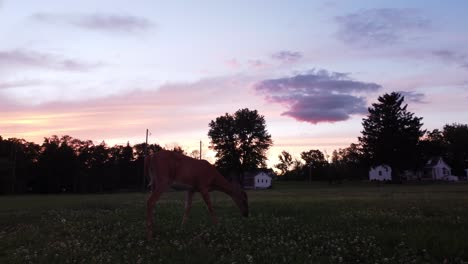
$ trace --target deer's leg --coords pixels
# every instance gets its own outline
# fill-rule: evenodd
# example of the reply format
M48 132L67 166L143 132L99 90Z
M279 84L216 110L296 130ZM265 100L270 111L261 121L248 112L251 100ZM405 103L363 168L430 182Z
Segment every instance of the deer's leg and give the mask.
M159 190L153 190L153 191L147 201L147 217L146 221L147 229L147 240L152 240L153 234L153 209L157 201L160 197L163 191Z
M201 191L201 194L206 204L211 217L211 219L213 224L217 224L218 222L218 220L214 212L211 202L210 196L208 191Z
M186 193L185 206L184 216L183 217L182 224L183 226L186 222L192 205L192 200L194 193L193 191L187 191Z

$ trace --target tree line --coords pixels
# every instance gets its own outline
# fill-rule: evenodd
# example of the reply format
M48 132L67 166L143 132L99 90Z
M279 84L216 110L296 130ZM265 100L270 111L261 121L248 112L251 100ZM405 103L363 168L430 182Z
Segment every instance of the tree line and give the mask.
M445 125L442 130L436 129L429 131L423 129L422 117L418 117L408 111L402 94L394 92L379 97L377 102L368 108L368 114L362 121L363 129L357 143L352 143L349 147L333 151L330 161L321 151L316 149L302 152L301 159L291 157L290 153L283 151L279 156L280 162L274 166L281 172L282 179L303 180L311 179L318 180L340 181L344 179L364 179L368 178L369 167L386 164L392 168L393 181L404 181L404 171L414 173L422 169L431 158L442 157L452 168L452 174L457 176L466 177L465 171L468 167L468 125L455 123Z
M111 147L104 142L95 145L91 140L81 140L67 135L59 137L54 135L45 139L41 145L21 139L12 138L4 139L0 136L0 193L22 193L26 192L47 193L70 192L78 193L97 192L105 192L120 189L141 189L145 183L143 176L143 163L145 149L152 153L163 148L155 143L147 146L143 143L132 146L128 142L126 146L118 145ZM184 151L179 147L175 147L175 151Z
M440 130L427 131L422 129L422 118L408 111L403 96L399 93L390 93L379 97L377 102L368 108L369 114L362 120L363 129L357 143L353 143L348 147L333 151L331 158L315 148L302 152L299 159L284 150L279 156L279 163L275 165L281 180L319 180L340 181L344 179L366 179L370 167L382 164L390 165L395 175L394 179L401 180L401 176L404 171L421 169L431 157L443 157L452 167L453 175L463 176L468 164L468 124L447 124ZM0 135L0 193L9 193L35 192L42 193L73 192L78 193L111 191L125 189L143 189L145 185L143 174L143 163L146 150L151 153L163 148L157 144L118 145L111 147L104 142L95 145L91 140L81 140L67 135L60 137L54 135L45 139L41 145L15 138L3 139ZM210 148L216 152L216 166L229 180L237 176L241 182L245 172L266 167L267 151L273 144L271 136L267 131L265 118L256 111L246 108L237 110L234 114L226 114L218 117L209 123ZM190 155L198 159L199 152L193 151ZM184 152L180 147L174 147L174 151Z

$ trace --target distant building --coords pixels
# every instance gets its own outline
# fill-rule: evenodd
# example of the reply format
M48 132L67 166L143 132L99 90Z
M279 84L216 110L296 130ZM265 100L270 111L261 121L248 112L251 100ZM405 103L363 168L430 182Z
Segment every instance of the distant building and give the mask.
M390 166L384 164L374 167L372 167L369 171L369 180L384 181L391 181L392 179L392 175L391 177L392 170Z
M250 171L245 173L243 180L243 187L246 189L266 189L271 188L272 184L272 178L273 178L275 174L274 173L271 169L257 169L259 170Z
M458 181L458 177L451 174L451 167L440 157L436 157L431 159L426 163L426 164L424 168L424 178L426 179L439 180L454 181Z

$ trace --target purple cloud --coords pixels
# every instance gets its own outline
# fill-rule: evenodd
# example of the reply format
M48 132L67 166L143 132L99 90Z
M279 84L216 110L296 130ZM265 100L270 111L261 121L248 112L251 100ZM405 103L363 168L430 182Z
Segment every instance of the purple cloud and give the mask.
M281 104L289 109L281 114L300 120L314 124L322 122L333 122L348 120L352 114L364 114L367 110L365 98L359 96L353 95L353 93L374 92L381 88L379 84L361 82L352 80L347 73L329 72L325 70L313 70L306 73L284 78L264 80L256 84L255 88L258 93L263 94L268 101Z
M284 51L280 51L273 54L272 55L271 57L276 60L278 60L284 63L292 63L297 61L302 58L302 54L300 52L296 52L285 50Z
M51 68L55 69L73 71L84 71L92 69L101 65L98 63L91 64L72 59L63 58L59 56L51 54L32 51L20 50L13 50L11 51L0 51L0 68L11 68L12 66L41 67Z
M153 27L153 24L148 20L144 18L134 16L124 15L93 14L75 15L56 14L48 13L35 13L31 18L37 21L49 23L63 23L86 29L102 31L117 32L122 32L126 33L131 32L143 31Z
M468 69L468 56L464 54L458 52L445 49L440 49L442 50L436 50L432 52L433 55L445 62L458 64L460 67Z
M381 8L377 9L362 10L357 12L334 18L338 24L337 37L345 43L362 47L369 47L395 44L404 39L412 37L417 33L426 30L430 27L430 21L422 16L418 10L412 9Z
M411 91L399 91L397 92L404 96L405 100L416 103L427 103L425 100L425 94Z

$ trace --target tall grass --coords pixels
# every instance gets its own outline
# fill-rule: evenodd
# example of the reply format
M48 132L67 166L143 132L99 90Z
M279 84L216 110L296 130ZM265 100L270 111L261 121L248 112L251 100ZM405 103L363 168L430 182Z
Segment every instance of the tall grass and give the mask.
M165 193L155 208L155 239L149 243L145 239L145 200L148 194L134 193L83 195L11 196L0 197L0 263L443 263L461 263L468 260L468 184L402 185L348 184L337 185L298 183L277 183L274 189L261 191L248 191L251 217L243 219L228 196L215 192L213 196L216 211L221 221L216 227L210 224L208 214L200 197L196 195L188 225L181 227L184 194L179 192Z

